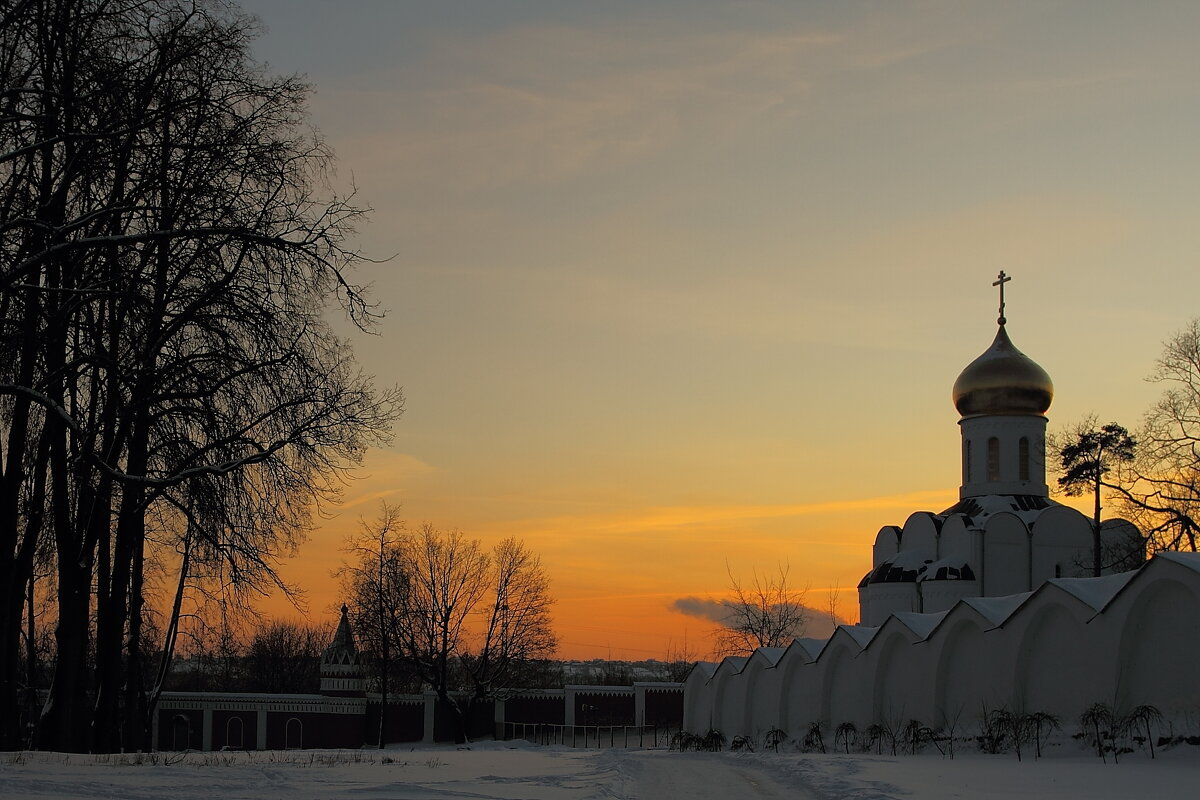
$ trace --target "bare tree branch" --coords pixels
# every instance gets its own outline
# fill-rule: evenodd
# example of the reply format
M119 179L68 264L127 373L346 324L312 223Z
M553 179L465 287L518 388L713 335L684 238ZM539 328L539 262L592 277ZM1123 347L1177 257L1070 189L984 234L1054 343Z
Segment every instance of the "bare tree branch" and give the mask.
M727 572L730 582L728 596L719 601L728 614L715 635L715 651L718 656L748 655L760 647L784 647L803 634L808 617L803 603L806 591L791 588L788 581L790 566L784 563L777 566L777 575L762 574L755 570L749 583L736 578L727 563Z

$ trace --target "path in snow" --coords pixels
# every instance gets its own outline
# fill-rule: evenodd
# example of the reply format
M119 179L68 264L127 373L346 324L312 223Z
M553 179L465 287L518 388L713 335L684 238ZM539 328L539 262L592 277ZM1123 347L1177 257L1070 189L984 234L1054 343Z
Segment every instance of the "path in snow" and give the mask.
M660 751L612 750L601 753L598 763L610 765L604 776L609 780L595 796L607 800L661 800L665 798L686 798L694 800L817 800L816 796L795 781L773 775L760 764L747 761L740 762L706 753L673 753Z

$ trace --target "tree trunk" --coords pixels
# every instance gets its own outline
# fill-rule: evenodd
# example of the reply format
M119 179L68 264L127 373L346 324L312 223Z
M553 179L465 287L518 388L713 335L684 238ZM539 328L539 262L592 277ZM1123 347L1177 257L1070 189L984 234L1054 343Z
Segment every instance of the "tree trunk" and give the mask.
M108 595L97 598L96 651L96 699L92 727L93 747L98 752L113 752L122 749L120 700L125 671L134 665L124 663L126 624L132 625L130 610L130 593L136 550L141 547L144 528L142 493L139 487L127 485L122 488L116 528L111 555ZM140 451L137 445L144 445L144 437L136 437L139 441L131 445L127 469L133 474L141 474L144 469L144 447Z
M0 463L0 605L0 749L15 750L23 738L19 726L20 691L19 674L21 620L26 586L32 578L32 566L41 524L48 456L48 440L44 429L32 473L36 483L24 529L24 538L21 537L21 489L28 476L26 454L31 426L31 400L18 396L14 400L4 443L8 449ZM21 344L15 378L19 386L33 385L35 366L41 349L40 324L41 302L35 290L25 292L21 329Z
M52 749L67 752L87 752L90 717L87 703L92 563L91 536L76 536L77 527L70 511L69 487L86 481L55 480L51 496L56 541L59 614L55 632L56 650L55 668L48 698L37 729L36 742L39 749ZM65 429L59 421L48 418L47 425L51 432L50 455L50 471L57 476L73 476L67 461Z
M1097 464L1094 492L1095 502L1093 522L1093 577L1100 577L1102 570L1101 512L1101 472L1099 458Z
M46 481L47 455L44 435L32 470L34 482L32 495L25 513L24 530L18 539L20 506L18 497L6 498L2 515L12 534L12 548L5 547L0 559L0 617L0 716L0 749L12 750L24 743L25 737L19 726L21 704L28 701L28 692L35 689L36 665L35 631L32 613L34 584L33 562L42 528ZM24 692L20 680L20 641L22 630L22 616L27 606L29 611L28 626L25 632L27 648ZM25 464L17 464L19 474L25 472Z
M179 578L164 638L162 653L155 681L144 703L143 731L153 731L153 719L156 712L158 701L171 668L177 638L182 605L186 590L187 579L189 574L192 539L192 529L189 521L185 534Z
M469 733L468 726L471 701L469 696L466 701L467 707L464 711L444 687L436 692L441 705L451 717L454 733L454 740L456 744L466 744L469 740Z
M383 749L386 743L389 695L389 677L390 661L388 648L385 643L382 648L380 677L381 699L378 738L378 748Z
M133 568L131 582L128 634L126 650L127 669L124 690L125 694L124 741L128 749L139 752L145 750L149 729L142 723L145 719L142 650L142 618L144 602L144 555L145 543L144 538L135 547Z

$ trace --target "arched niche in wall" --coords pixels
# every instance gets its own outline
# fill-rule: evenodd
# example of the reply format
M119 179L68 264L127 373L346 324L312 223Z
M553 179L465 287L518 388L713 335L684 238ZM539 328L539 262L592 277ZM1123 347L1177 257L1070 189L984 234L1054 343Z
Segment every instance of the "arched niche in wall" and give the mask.
M862 651L862 646L846 627L838 627L818 659L817 664L822 676L822 689L820 721L831 731L844 722L851 722L860 727L866 724L870 711L870 696L862 683L868 678L864 673L865 662L856 658ZM806 729L814 720L803 720L800 729ZM857 632L870 633L872 629L857 629Z
M1106 672L1095 644L1097 629L1086 625L1093 612L1075 599L1056 596L1060 591L1046 587L1018 612L1021 618L1010 621L1023 627L1016 651L1017 655L1014 679L1015 710L1024 713L1046 712L1067 720L1075 720L1090 704L1105 700L1095 688L1099 674Z
M1024 522L1013 513L1001 512L987 518L983 535L983 592L988 596L1000 596L1030 591L1030 539L1029 532Z
M1196 589L1197 579L1193 572L1187 583L1161 575L1168 569L1157 569L1152 572L1149 567L1130 584L1127 597L1122 599L1130 605L1120 635L1116 681L1119 706L1126 710L1139 705L1155 705L1165 713L1185 711L1193 712L1200 707L1200 683L1197 679L1196 665L1200 663L1200 596Z
M299 749L303 748L303 723L299 718L293 717L287 720L285 727L285 749Z
M755 737L759 728L765 730L773 725L763 726L763 720L755 718L762 713L761 696L771 694L765 691L763 675L769 666L768 660L757 651L751 657L742 673L740 681L742 696L740 703L742 708L741 718L733 729L723 731L731 738L737 735Z
M226 747L233 749L244 749L244 727L243 722L240 716L231 716L226 720L225 743Z
M717 665L710 662L699 662L693 666L685 681L684 729L691 731L705 731L713 727L714 686L713 679Z
M885 622L886 630L882 630L872 642L869 648L874 675L871 723L886 724L897 719L902 723L922 713L918 705L921 701L914 691L919 680L908 667L913 664L912 649L915 637L893 621Z
M186 750L191 748L191 722L187 715L183 714L177 714L172 717L171 723L172 727L172 749L177 751Z
M817 683L820 673L813 660L816 653L805 647L801 640L796 640L787 650L775 668L779 671L779 712L780 716L779 727L794 736L804 724L818 718L821 711L817 702ZM815 644L815 639L804 640Z
M726 731L730 725L739 723L742 716L736 712L740 708L735 699L741 695L741 683L740 674L746 663L746 657L727 657L721 663L713 677L712 683L713 687L712 694L713 699L712 726L719 730Z
M926 643L937 651L934 687L934 725L962 727L977 718L984 703L990 708L997 707L995 686L991 676L993 666L988 656L982 620L961 605L950 612L947 618Z

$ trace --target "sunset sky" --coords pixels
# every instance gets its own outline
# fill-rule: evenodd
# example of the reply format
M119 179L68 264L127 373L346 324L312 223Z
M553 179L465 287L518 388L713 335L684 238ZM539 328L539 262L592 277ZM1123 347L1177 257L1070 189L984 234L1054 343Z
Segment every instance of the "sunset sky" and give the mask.
M997 271L1009 272L1007 317L1014 343L1048 370L1056 385L1051 430L1090 413L1134 427L1159 390L1145 380L1165 339L1200 312L1200 47L1200 4L1185 2L331 2L244 0L266 25L255 52L274 72L303 73L313 85L312 120L339 155L338 186L353 185L375 211L356 239L366 253L386 261L360 271L388 315L375 337L354 337L361 363L382 385L402 385L408 402L391 447L372 452L346 496L283 573L308 591L310 620L326 621L340 601L332 576L345 533L387 499L415 526L426 520L485 541L517 534L541 555L551 577L563 657L661 658L683 647L707 655L709 622L683 612L724 591L729 578L786 564L814 607L827 608L830 587L841 586L839 610L852 620L875 532L919 509L940 511L958 499L959 433L949 391L958 372L988 346L995 332Z

